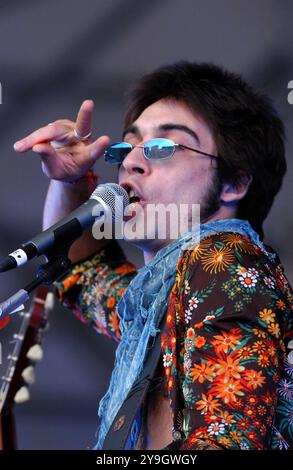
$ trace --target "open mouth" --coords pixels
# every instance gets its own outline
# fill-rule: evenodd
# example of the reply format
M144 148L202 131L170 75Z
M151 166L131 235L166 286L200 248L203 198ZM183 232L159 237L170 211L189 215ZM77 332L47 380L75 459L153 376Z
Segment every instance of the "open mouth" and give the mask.
M128 193L129 199L130 204L132 204L140 201L141 199L139 195L132 189L130 189Z
M126 191L128 195L129 199L129 204L140 203L138 202L142 203L143 202L143 198L142 197L135 188L132 187L132 185L126 183L122 183L121 185Z
M142 205L143 207L145 203L145 202L142 197L134 188L129 185L125 184L121 184L121 185L126 191L128 195L129 199L129 204L126 208L124 212L124 221L130 220L138 214L138 210L140 210Z

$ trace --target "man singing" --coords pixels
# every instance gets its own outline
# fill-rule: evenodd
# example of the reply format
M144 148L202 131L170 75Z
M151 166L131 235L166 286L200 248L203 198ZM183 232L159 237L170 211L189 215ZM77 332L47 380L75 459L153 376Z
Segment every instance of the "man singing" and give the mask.
M176 206L200 204L200 224L197 241L191 221L191 211L187 213L188 229L174 240L167 229L165 238L160 236L156 226L151 230L152 236L128 237L128 241L143 250L145 266L137 272L124 258L115 240L96 240L89 231L73 244L70 253L74 266L68 277L58 284L58 297L84 321L119 343L109 389L99 405L100 424L96 448L101 449L110 429L117 424L117 414L146 364L146 357L158 332L162 329L160 361L146 397L137 410L124 449L288 449L292 444L292 357L289 353L292 348L292 292L276 253L263 243L263 223L280 188L286 170L283 125L267 98L255 92L238 76L213 65L179 62L159 69L139 80L133 89L125 117L122 141L111 144L107 135L91 140L93 101L83 101L75 122L63 119L41 128L14 145L19 152L32 150L41 156L44 173L51 179L45 206L44 223L45 229L87 200L97 184L91 169L96 160L104 155L107 163L119 165L119 183L130 195L130 204L125 224L135 216L137 227L149 220L148 207L159 204Z

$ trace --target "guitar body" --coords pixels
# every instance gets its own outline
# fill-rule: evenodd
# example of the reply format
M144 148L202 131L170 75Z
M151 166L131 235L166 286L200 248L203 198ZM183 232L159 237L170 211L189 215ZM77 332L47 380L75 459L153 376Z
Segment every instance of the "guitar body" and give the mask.
M1 412L0 419L0 450L17 450L17 438L16 433L15 418L14 407L11 403L10 405L5 406Z
M8 362L8 366L5 374L1 378L0 401L0 450L13 450L17 449L17 444L15 420L14 407L16 402L20 403L27 400L29 396L28 391L28 386L30 381L26 382L24 378L24 371L30 369L40 358L40 348L32 354L33 349L41 343L44 329L47 323L48 313L53 307L53 294L48 292L46 287L40 286L37 290L32 302L29 312L22 312L18 313L22 318L21 325L18 333L14 333L12 341L13 347L7 358Z

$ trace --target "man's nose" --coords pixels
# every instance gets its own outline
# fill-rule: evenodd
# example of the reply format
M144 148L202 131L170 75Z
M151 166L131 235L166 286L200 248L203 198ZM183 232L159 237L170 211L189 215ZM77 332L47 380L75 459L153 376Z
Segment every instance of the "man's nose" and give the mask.
M139 147L134 147L124 159L121 165L120 170L123 168L130 174L133 173L148 174L150 170L150 163L145 157L143 153L143 148Z

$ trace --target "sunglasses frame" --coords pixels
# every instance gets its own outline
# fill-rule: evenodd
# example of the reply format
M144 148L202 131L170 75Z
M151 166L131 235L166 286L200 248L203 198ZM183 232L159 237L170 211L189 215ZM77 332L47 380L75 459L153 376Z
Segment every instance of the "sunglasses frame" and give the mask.
M150 161L162 160L172 158L177 148L181 148L190 150L202 155L210 158L217 159L221 158L220 155L216 156L188 146L181 144L177 144L170 139L158 138L156 139L152 139L142 144L134 145L123 141L114 143L107 147L104 153L106 163L113 165L117 164L121 164L126 156L135 148L143 148L143 154L146 159ZM157 140L172 143L172 153L165 157L157 158L151 158L146 155L145 149L150 142L155 141L159 141ZM106 152L112 147L120 144L127 144L129 147L129 151L121 161L111 162L107 161L107 157ZM170 147L171 149L171 144Z

